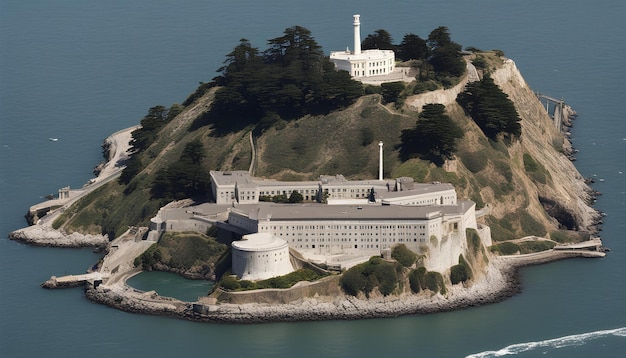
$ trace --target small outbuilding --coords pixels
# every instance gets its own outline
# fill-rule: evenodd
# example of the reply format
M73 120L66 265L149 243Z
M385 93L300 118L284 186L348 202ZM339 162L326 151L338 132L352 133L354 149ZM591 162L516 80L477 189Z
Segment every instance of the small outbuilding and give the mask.
M232 271L239 279L250 280L261 280L284 275L294 271L290 258L288 245L286 241L276 237L269 233L256 233L243 236L242 240L232 242Z

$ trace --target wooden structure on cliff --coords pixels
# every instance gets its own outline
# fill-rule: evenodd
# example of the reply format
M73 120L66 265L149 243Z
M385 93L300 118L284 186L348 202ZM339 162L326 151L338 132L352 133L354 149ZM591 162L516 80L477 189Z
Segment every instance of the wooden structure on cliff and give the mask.
M567 127L571 126L571 118L575 113L562 99L560 100L539 93L535 93L541 103L545 105L546 112L550 115L553 120L555 127L562 132L566 132L563 127Z

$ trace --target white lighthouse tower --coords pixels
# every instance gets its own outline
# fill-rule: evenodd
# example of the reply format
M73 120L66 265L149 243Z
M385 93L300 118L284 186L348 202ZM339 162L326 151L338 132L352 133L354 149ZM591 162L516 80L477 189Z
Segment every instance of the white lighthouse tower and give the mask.
M348 71L354 79L360 79L368 77L383 76L391 74L395 68L395 55L393 50L370 49L366 50L361 50L360 21L360 14L353 15L354 45L352 52L348 49L341 51L332 51L330 55L330 59L335 65L335 69ZM399 79L392 79L387 82L396 81Z
M357 15L353 15L354 21L353 23L354 27L354 49L353 54L355 55L359 55L361 54L361 50L360 29L360 15L356 14Z

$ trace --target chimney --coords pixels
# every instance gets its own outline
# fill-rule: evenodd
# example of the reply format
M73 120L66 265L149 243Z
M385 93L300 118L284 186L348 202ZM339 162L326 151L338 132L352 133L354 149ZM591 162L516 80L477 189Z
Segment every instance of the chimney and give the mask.
M361 50L360 29L360 15L356 14L358 15L353 15L354 19L353 26L354 24L354 55L359 55L361 54Z
M381 141L379 141L379 180L382 181L383 179L383 142Z

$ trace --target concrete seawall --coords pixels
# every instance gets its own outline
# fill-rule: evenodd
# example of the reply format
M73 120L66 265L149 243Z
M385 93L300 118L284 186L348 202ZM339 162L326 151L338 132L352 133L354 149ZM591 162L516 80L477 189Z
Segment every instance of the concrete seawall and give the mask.
M493 257L484 275L470 286L452 285L445 296L428 291L417 294L403 294L396 296L376 296L369 299L361 299L338 292L333 296L320 296L313 292L300 292L300 296L294 293L299 290L293 289L295 301L285 303L285 297L277 297L275 293L263 294L267 301L249 302L249 297L254 297L255 291L235 299L236 293L230 293L228 300L240 303L219 303L208 297L197 302L184 302L148 293L142 293L124 285L94 287L87 285L86 295L89 299L127 312L168 316L195 321L219 323L259 323L288 321L346 320L372 318L387 318L413 314L423 314L450 311L502 301L520 292L518 272L521 267L540 264L573 257L589 257L588 252L576 251L549 251L543 253L505 257Z

